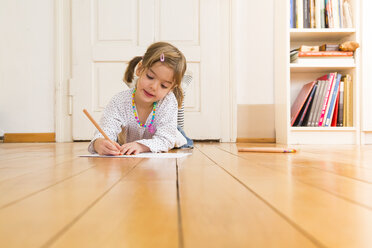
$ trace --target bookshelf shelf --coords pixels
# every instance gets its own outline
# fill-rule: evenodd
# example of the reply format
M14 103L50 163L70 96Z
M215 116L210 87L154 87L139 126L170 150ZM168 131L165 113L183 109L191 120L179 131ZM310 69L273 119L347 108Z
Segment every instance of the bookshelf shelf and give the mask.
M343 70L352 69L356 68L356 65L354 63L351 65L328 65L324 64L322 65L318 63L313 64L309 65L301 65L293 63L291 63L290 66L290 72L324 72L324 73L332 71L339 71Z
M274 54L275 108L275 122L276 142L284 144L361 144L360 119L359 113L360 109L359 99L360 91L360 58L358 49L354 56L354 60L350 61L306 61L306 64L290 63L290 50L298 48L302 45L317 46L324 44L340 44L345 41L353 40L360 44L360 26L359 22L360 16L360 1L356 0L350 0L353 14L353 28L290 28L290 1L275 0L274 15L274 36L275 40L274 47L275 56ZM352 112L353 114L351 127L291 127L291 107L300 91L304 85L322 76L334 72L344 75L348 73L351 77L353 82L352 91Z
M329 132L327 131L337 132L341 132L348 131L352 132L356 131L356 128L354 127L291 127L290 130L293 131L297 131L301 132L306 131Z
M325 40L330 41L338 41L339 39L346 38L350 36L355 34L356 30L355 28L342 29L338 29L334 28L334 29L329 28L317 29L312 29L308 28L298 29L291 28L290 30L290 34L291 42L296 41L304 42L311 41Z

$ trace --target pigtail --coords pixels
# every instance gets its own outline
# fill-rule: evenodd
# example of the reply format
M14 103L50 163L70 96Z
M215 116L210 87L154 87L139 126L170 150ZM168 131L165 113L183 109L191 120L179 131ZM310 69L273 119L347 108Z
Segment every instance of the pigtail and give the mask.
M182 106L182 104L184 96L183 91L181 87L182 86L176 86L173 90L173 92L177 100L178 104L178 108L181 108Z
M124 75L123 81L127 83L131 83L133 80L135 71L134 73L134 71L136 66L142 59L142 57L141 56L137 56L130 60L129 62Z

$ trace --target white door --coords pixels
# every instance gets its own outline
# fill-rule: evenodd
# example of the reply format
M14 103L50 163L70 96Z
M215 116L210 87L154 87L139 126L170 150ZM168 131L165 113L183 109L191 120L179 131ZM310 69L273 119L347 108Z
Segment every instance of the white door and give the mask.
M222 86L227 84L225 66L228 62L228 58L223 58L222 51L226 51L226 42L221 41L229 34L223 34L220 27L229 21L222 18L229 16L221 14L224 10L223 0L72 0L72 79L70 83L70 92L73 96L73 140L91 140L95 128L83 114L82 109L86 108L98 122L104 108L112 96L127 88L122 81L127 62L135 56L143 55L147 47L155 41L167 41L178 47L185 55L188 62L187 66L194 76L191 86L186 90L185 107L185 130L189 137L196 139L220 139L222 127L221 120L221 109L227 98L223 96Z

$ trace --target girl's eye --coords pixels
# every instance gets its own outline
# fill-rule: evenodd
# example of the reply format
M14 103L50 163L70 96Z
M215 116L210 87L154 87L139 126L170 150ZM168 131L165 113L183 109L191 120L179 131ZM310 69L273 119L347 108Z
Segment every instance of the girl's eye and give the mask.
M146 73L147 78L151 80L154 79L154 78L150 76L147 74Z
M163 89L167 89L167 86L163 84L161 84L161 86Z

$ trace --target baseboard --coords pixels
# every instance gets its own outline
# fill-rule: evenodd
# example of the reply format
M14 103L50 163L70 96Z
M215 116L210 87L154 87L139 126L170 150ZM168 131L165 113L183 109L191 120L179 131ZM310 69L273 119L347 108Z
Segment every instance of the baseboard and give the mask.
M5 133L4 136L4 143L23 143L42 142L55 142L55 133Z
M236 143L276 143L276 139L274 138L237 138Z

